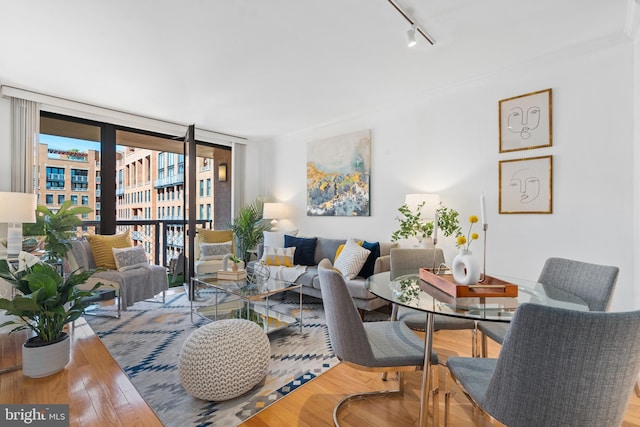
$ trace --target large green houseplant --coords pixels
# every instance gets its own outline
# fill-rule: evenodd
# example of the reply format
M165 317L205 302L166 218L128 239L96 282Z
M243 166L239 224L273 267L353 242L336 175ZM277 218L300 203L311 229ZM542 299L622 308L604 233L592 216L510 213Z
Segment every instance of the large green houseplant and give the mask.
M85 206L74 206L71 200L66 200L55 212L45 206L39 205L36 210L36 224L23 224L23 234L26 236L44 236L45 257L45 261L54 263L62 260L70 248L69 240L75 236L75 229L83 223L79 216L80 215L92 212L92 208Z
M401 239L406 239L414 237L420 240L430 237L433 233L434 221L425 222L421 216L421 211L425 204L425 201L417 206L415 210L411 210L407 204L402 205L398 210L402 216L396 218L399 222L400 228L392 233L391 240L394 242ZM441 202L437 208L438 216L438 227L445 237L453 236L456 237L461 234L461 229L458 218L459 214L456 210L446 207Z
M94 272L90 271L76 271L64 278L55 266L35 260L25 262L21 270L15 269L5 260L0 260L0 277L11 284L19 293L11 300L4 298L0 298L0 309L6 310L9 315L17 316L19 319L7 321L0 326L16 325L12 332L24 329L30 329L35 333L35 337L28 339L29 345L37 346L58 341L64 337L63 329L65 325L79 318L82 314L86 305L82 300L92 295L92 291L81 291L76 286L86 282Z
M233 232L236 239L237 253L244 262L246 266L249 261L251 254L249 250L255 248L260 242L263 236L263 232L270 229L270 224L266 224L263 220L263 202L258 199L240 209L235 217L229 225L229 227Z
M69 360L70 348L69 337L64 331L65 325L78 319L83 313L86 306L84 299L91 296L100 283L89 290L79 290L78 285L85 283L95 271L74 271L67 275L61 273L60 263L70 248L69 238L73 235L73 228L82 222L76 215L87 212L87 208L70 208L70 203L65 202L56 214L43 207L38 207L38 223L42 228L36 230L45 236L47 254L41 259L25 252L20 253L17 267L5 260L0 260L0 277L12 285L19 292L12 299L0 298L0 309L17 318L6 321L0 326L15 325L14 331L29 329L36 335L27 340L23 347L23 375L30 377L40 377L50 375L64 368Z
M81 290L76 286L85 282L95 272L91 271L76 271L63 278L57 267L41 261L36 257L25 252L20 252L20 266L17 270L6 260L0 260L0 277L16 288L20 292L11 299L0 298L0 309L6 310L7 314L18 317L4 322L1 326L16 325L12 332L25 329L31 329L36 335L27 340L23 346L22 357L23 375L36 378L51 375L63 369L69 361L70 349L70 340L64 329L65 325L79 318L83 313L86 306L84 298L91 296L99 284L90 290Z

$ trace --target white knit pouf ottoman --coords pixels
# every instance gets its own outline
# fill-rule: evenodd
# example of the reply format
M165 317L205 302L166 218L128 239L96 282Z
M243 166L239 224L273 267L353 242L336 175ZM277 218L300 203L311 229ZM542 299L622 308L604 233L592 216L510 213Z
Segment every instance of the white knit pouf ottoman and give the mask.
M212 322L201 327L191 333L183 343L178 362L180 380L184 388L196 398L211 401L223 401L239 396L251 389L265 377L270 361L270 345L268 337L261 327L253 322L241 319L227 319Z

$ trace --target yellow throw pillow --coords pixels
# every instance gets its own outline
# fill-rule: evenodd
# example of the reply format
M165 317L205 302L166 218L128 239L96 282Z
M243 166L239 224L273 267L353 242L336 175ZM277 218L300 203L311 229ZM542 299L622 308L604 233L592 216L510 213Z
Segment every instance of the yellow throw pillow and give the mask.
M124 233L113 235L87 235L86 237L89 242L97 268L102 268L116 270L116 264L112 249L115 248L123 248L132 247L132 243L129 230Z
M222 243L226 242L233 241L233 230L217 230L203 229L199 229L198 233L200 236L201 242L206 243Z
M293 267L294 263L293 262L295 250L295 247L281 248L272 248L267 245L264 249L264 264L271 266L278 266Z

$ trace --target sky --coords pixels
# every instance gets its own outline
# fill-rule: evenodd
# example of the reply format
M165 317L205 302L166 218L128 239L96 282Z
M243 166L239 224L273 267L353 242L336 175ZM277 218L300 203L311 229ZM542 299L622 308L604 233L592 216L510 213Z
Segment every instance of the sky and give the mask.
M67 137L63 137L45 134L39 134L39 142L42 144L47 144L49 148L61 150L69 150L76 149L82 152L85 152L90 149L100 151L100 144L99 142L76 139ZM120 146L116 146L118 151L124 151L124 147Z

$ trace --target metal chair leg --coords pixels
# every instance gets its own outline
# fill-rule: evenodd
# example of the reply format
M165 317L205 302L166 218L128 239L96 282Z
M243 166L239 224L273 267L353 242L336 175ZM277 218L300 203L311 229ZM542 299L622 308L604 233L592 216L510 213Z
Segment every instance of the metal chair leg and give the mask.
M485 359L488 355L488 345L487 338L486 334L483 333L479 331L481 334L482 353L482 357L485 357Z
M398 376L399 386L397 390L387 390L353 394L347 396L338 402L338 404L334 407L333 416L334 426L339 427L340 425L338 419L338 414L341 408L349 402L355 400L360 400L369 398L384 397L389 397L402 396L404 393L404 377L403 372L397 372Z

